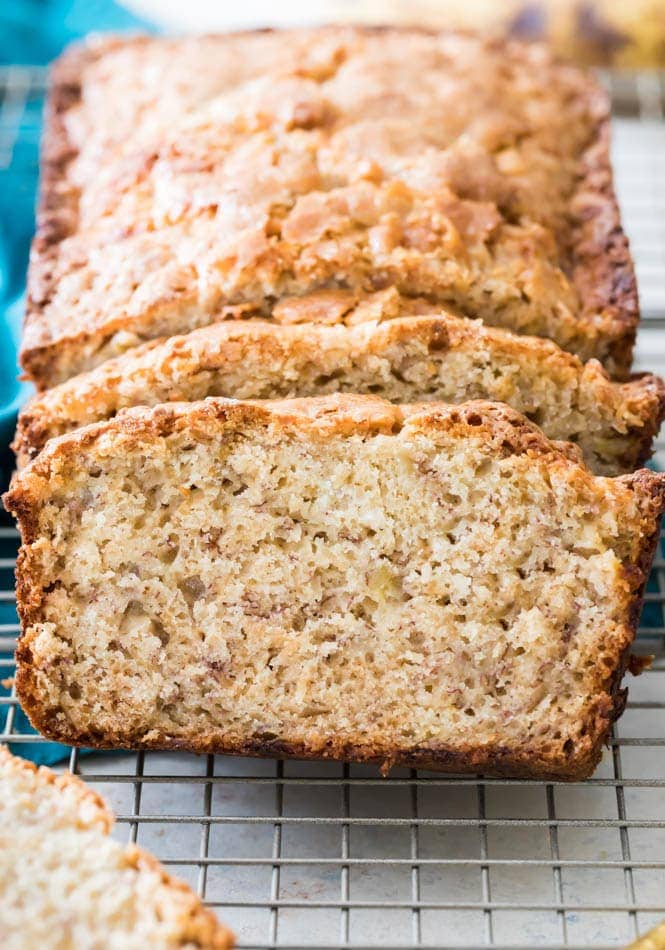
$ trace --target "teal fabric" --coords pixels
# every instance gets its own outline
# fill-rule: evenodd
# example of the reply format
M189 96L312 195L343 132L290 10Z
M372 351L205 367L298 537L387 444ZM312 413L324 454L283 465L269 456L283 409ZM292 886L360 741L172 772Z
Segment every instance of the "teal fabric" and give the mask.
M40 95L31 95L22 112L9 163L0 162L0 469L3 477L0 488L5 489L12 470L12 459L7 447L14 431L17 410L29 395L31 387L18 379L17 352L24 307L24 284L30 243L34 229L34 205L38 175L38 153L43 101ZM56 57L67 44L92 32L147 31L152 26L137 19L110 0L11 0L0 4L0 65L44 65ZM12 751L41 764L52 764L68 757L69 748L54 743L30 744L12 743ZM17 620L14 603L0 601L0 624L15 624ZM20 709L16 709L13 730L19 734L31 731L26 718ZM12 539L0 539L0 557L15 557L16 542ZM12 585L11 570L2 568L2 589L10 589ZM8 706L0 706L0 728L4 731ZM1 526L12 525L4 511L0 517ZM9 695L9 689L0 685L0 697ZM9 127L0 131L12 134L15 129ZM5 113L8 122L12 115Z
M11 154L11 160L6 167L0 161L0 445L5 445L11 437L18 406L28 397L31 388L18 380L16 355L23 310L24 280L31 238L34 230L34 205L38 173L38 151L42 104L40 96L31 95L26 103ZM94 31L135 31L151 29L149 24L139 20L110 0L13 0L0 6L0 65L24 64L44 65L57 56L67 44ZM11 135L14 129L2 129ZM12 117L8 111L6 122Z
M151 24L141 20L110 0L11 0L0 5L0 64L46 64L55 58L67 44L92 32L151 30Z
M29 394L31 386L19 380L16 357L23 313L23 299L20 297L4 308L3 321L0 332L0 444L4 446L8 444L13 434L17 410Z

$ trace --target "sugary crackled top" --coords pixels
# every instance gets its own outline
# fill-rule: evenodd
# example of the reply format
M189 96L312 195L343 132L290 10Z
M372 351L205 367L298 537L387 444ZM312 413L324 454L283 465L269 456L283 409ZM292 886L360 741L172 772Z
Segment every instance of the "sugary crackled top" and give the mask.
M545 49L493 43L472 36L334 28L285 34L260 33L178 40L106 41L64 61L54 92L56 159L45 171L40 236L33 254L25 353L38 348L60 340L88 349L73 370L87 367L112 353L90 354L119 334L147 338L204 324L224 305L250 303L264 313L273 300L331 286L370 292L394 284L404 294L451 304L493 323L551 336L579 353L585 346L576 338L612 335L617 309L588 291L589 256L596 259L600 230L582 247L574 218L592 217L605 202L614 215L613 196L588 195L607 186L606 141L596 157L602 181L580 183L584 153L599 140L607 109L604 95L579 70L554 63ZM593 341L582 356L604 355ZM53 216L58 205L68 205L68 215Z

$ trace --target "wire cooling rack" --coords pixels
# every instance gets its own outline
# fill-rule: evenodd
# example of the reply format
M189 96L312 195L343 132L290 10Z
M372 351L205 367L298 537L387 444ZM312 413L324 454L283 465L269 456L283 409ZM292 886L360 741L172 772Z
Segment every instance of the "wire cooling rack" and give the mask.
M581 947L621 947L665 916L665 559L659 554L650 580L637 650L657 657L649 671L630 682L630 702L597 772L590 781L570 784L444 776L396 769L385 780L371 767L151 753L84 754L72 749L64 763L104 794L119 815L115 835L149 848L178 876L188 881L237 933L241 948ZM637 263L645 317L637 356L645 368L665 371L665 180L662 169L665 152L664 87L661 76L630 74L605 77L615 104L615 162L618 188ZM45 78L40 70L0 70L0 173L32 190L37 163L38 107ZM18 630L14 608L13 569L18 539L7 518L0 525L0 675L12 676L11 652ZM26 755L43 740L29 732L9 685L0 701L0 739Z

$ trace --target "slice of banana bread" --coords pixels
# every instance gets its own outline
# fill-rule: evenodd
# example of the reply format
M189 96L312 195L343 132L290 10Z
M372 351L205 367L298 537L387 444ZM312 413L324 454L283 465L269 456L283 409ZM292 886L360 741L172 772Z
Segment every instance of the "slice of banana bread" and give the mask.
M42 194L30 270L22 366L41 389L51 386L145 340L189 331L224 317L234 305L268 317L276 300L332 288L364 294L392 286L408 297L422 297L519 332L548 337L585 360L596 356L613 373L628 373L638 314L634 273L613 190L608 147L608 100L592 76L555 60L545 47L414 29L329 28L179 39L106 39L72 50L55 68L43 146Z
M102 799L73 774L58 774L11 755L5 747L0 746L0 928L3 950L83 948L108 948L112 950L141 950L145 948L226 950L234 945L232 936L187 886L171 878L154 858L136 846L125 846L109 837L114 818Z
M19 519L23 540L17 571L22 634L17 653L17 689L33 724L50 738L96 747L154 748L366 760L458 771L574 779L590 775L626 695L621 687L664 504L665 477L647 470L610 480L592 475L566 443L549 442L538 428L506 406L483 402L398 407L370 396L335 396L261 404L223 400L126 410L113 419L53 440L16 479L4 503Z
M542 338L520 336L447 314L366 323L349 327L300 324L277 327L270 323L235 321L202 328L188 335L150 342L37 396L21 411L14 446L21 467L40 451L48 439L93 422L110 418L123 408L180 400L193 401L210 396L245 398L280 398L342 392L374 393L399 404L427 400L457 403L478 397L505 402L537 422L548 437L578 443L589 466L598 474L614 475L634 470L650 456L652 441L662 423L665 406L665 386L660 378L647 374L622 384L611 382L597 360L585 364Z

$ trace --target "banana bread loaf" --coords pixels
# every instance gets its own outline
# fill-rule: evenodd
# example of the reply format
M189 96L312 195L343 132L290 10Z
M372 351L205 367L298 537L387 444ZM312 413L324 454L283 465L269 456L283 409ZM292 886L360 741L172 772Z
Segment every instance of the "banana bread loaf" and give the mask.
M638 314L634 273L613 190L608 147L608 101L591 75L556 61L545 48L464 35L414 30L330 27L281 33L264 32L183 39L104 39L70 51L55 68L43 147L42 193L29 277L29 296L21 362L40 389L54 385L145 340L188 331L228 317L269 317L275 301L333 288L364 295L393 286L408 298L425 298L519 332L548 337L585 360L598 357L612 374L628 373Z
M244 398L280 398L342 392L374 393L399 404L427 400L457 403L478 397L505 402L537 422L548 437L578 443L589 466L598 474L614 475L634 470L650 456L652 442L664 417L665 385L657 376L643 375L623 384L611 382L597 360L584 364L549 341L485 327L481 323L443 313L433 316L399 318L380 324L371 322L349 327L302 324L275 326L266 322L225 322L196 330L187 335L149 342L43 393L28 403L20 414L14 448L22 467L42 449L47 440L86 424L110 418L123 408L180 400L193 401L212 396Z
M187 886L172 879L155 859L137 846L124 846L109 837L114 818L102 799L73 774L60 775L11 755L5 747L0 746L0 932L4 950L87 948L107 948L111 950L141 950L145 948L225 950L233 945L232 936Z
M48 738L95 747L150 748L335 758L504 775L575 779L590 775L626 695L621 687L665 499L665 476L644 470L614 479L593 476L566 443L549 442L538 428L506 406L479 401L452 407L438 403L403 408L370 396L335 396L261 404L220 399L122 411L116 418L55 439L16 478L4 504L19 518L23 541L17 567L17 596L23 631L17 651L17 692L34 725Z

